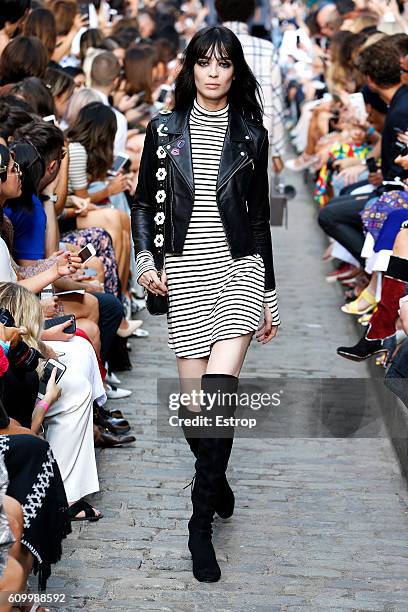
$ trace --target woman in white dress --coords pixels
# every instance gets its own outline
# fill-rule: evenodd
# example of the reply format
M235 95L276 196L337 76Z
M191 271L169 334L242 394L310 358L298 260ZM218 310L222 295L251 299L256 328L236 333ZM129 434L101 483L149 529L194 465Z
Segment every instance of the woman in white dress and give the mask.
M102 517L101 513L85 502L82 497L99 491L99 485L94 447L93 428L93 402L103 405L107 400L94 350L89 342L80 337L73 337L68 342L40 341L43 320L40 302L34 294L15 283L0 283L0 305L11 313L17 326L24 326L28 333L23 337L26 343L44 353L45 346L48 356L66 364L66 370L58 384L61 390L60 397L51 402L48 409L35 407L35 423L41 423L42 416L46 439L49 443L60 470L68 502L76 512L72 512L73 520L85 519L96 520ZM30 405L22 408L30 411Z
M183 392L201 387L205 399L216 393L232 393L235 398L229 406L219 402L212 407L213 413L233 415L236 406L238 379L253 334L264 345L275 336L280 322L276 296L269 217L268 180L268 135L262 124L262 112L257 83L245 60L239 39L226 27L210 27L198 32L187 47L182 67L176 82L174 111L154 118L148 126L132 213L132 223L139 283L154 294L168 297L169 346L175 353ZM196 475L192 491L193 513L189 523L189 548L192 555L194 576L200 581L211 582L219 580L221 574L211 539L214 512L225 518L233 514L234 496L225 475L232 446L233 428L222 432L196 432L181 418L180 423L196 459ZM156 257L162 244L165 257L163 271L159 277ZM180 416L187 418L202 408L191 401L188 411L180 411Z

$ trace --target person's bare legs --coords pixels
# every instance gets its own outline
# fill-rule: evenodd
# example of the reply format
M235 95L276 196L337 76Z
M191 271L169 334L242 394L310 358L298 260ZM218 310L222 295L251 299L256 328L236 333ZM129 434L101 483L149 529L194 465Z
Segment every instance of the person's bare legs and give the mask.
M10 528L16 541L8 552L8 558L6 567L0 581L0 592L15 592L24 591L26 586L27 580L33 564L33 557L26 547L21 545L24 521L22 508L20 503L10 496L6 495L3 501L3 507L6 514ZM12 609L12 605L0 605L0 612L7 612Z
M127 290L129 278L130 270L130 255L131 249L130 236L127 231L123 231L122 234L123 256L122 257L122 272L121 281L122 293L128 294L128 290Z
M204 374L228 374L238 377L253 335L251 331L250 333L234 338L215 342L212 347L209 357L201 358L176 358L180 381L181 393L190 393L194 390L200 391L196 387ZM200 407L191 405L188 408L192 411L200 411Z
M328 120L331 114L323 108L317 107L312 112L312 116L308 131L307 144L304 153L308 156L312 156L316 154L316 150L317 144L322 136L326 135L328 131Z
M68 314L74 314L77 319L89 319L97 324L99 320L99 304L97 298L88 292L83 295L73 294L63 296L62 302L64 307L64 311Z
M365 289L371 296L376 296L378 277L378 273L374 272L371 278L369 283ZM355 298L355 299L352 303L356 303L359 311L364 311L370 304L361 294Z
M83 330L88 336L97 355L100 356L100 350L101 346L100 341L100 332L98 324L99 320L99 304L97 299L92 294L86 293L83 296L75 294L64 296L63 303L65 314L75 314L77 327Z
M100 257L94 256L96 257L93 257L88 261L86 265L88 268L95 269L96 271L95 279L91 279L94 280L98 280L102 285L104 284L105 276L105 269L102 260L98 258Z
M3 507L8 519L9 525L16 541L9 550L9 554L18 561L19 561L21 553L21 542L23 531L24 520L22 506L17 500L12 497L5 495L3 502Z
M24 570L18 561L9 555L7 561L6 567L0 580L0 592L7 593L14 593L24 591L26 583L25 573ZM9 612L13 609L13 604L0 605L0 612Z
M250 344L253 334L253 332L234 338L215 342L212 347L205 374L226 374L238 377L245 359L246 354Z
M373 272L372 276L369 283L366 288L370 294L374 295L376 294L378 278L378 274L377 272Z
M193 391L199 393L201 386L201 378L206 372L208 357L202 358L184 358L176 357L180 381L180 389L181 393L188 393L190 396ZM188 409L194 412L200 412L200 406L191 404L188 406L184 406Z
M309 126L307 140L307 144L304 153L309 156L314 155L315 151L316 144L318 140L316 136L318 120L318 114L315 108L312 112L311 120Z
M129 295L127 289L128 284L130 269L130 262L131 244L130 237L131 233L130 216L128 212L124 211L118 211L120 214L120 218L122 226L122 247L121 270L121 281L122 293Z
M19 502L12 497L6 496L5 498L4 507L8 515L8 511L15 519L11 526L16 526L17 528L13 536L21 542L23 531L24 520L23 517L23 510ZM23 569L24 573L24 585L27 581L28 576L32 569L34 561L34 558L30 551L24 545L20 546L15 549L12 547L13 552L17 553L16 559Z
M100 357L101 342L100 339L100 331L98 325L94 322L88 319L80 318L76 320L77 327L86 333L98 357Z
M123 222L121 214L121 211L113 209L108 208L104 209L90 211L86 217L77 217L77 225L78 229L86 229L92 227L100 227L107 231L111 237L117 263L118 267L118 272L122 283L122 276L124 272L123 267L123 259L121 263L123 248L122 242L123 236Z
M403 228L398 233L394 243L393 250L393 255L400 258L404 259L408 259L408 233L407 228Z

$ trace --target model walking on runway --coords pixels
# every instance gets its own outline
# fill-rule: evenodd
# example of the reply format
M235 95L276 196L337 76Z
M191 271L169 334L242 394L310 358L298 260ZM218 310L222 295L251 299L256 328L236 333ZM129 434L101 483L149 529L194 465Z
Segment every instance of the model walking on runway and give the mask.
M168 302L167 317L170 347L175 353L183 393L194 380L200 384L203 394L237 394L238 378L253 334L263 345L275 337L280 322L276 297L269 215L268 162L268 135L262 124L262 110L257 82L245 61L241 45L237 37L226 27L210 27L199 31L192 39L185 52L182 68L176 81L174 111L154 117L148 126L139 174L139 180L132 211L132 226L137 265L138 282L153 295L166 297ZM189 547L192 557L194 575L198 581L211 582L219 580L221 573L211 540L214 512L225 519L234 511L234 495L227 481L226 472L233 441L233 427L228 438L215 435L198 437L191 434L192 428L182 427L195 458L196 473L192 494L193 511L189 524ZM164 266L162 273L156 255L162 246ZM193 404L183 414L191 416L201 408ZM215 406L212 410L224 412L225 406ZM229 410L232 415L237 405L231 405Z

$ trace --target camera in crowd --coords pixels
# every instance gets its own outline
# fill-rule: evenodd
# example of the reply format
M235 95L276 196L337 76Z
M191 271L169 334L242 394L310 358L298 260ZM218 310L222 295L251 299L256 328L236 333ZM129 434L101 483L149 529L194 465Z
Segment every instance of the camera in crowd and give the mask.
M15 368L27 372L35 370L38 366L39 360L43 356L36 349L27 345L24 341L20 340L15 347L10 348L8 355L9 363ZM0 323L7 327L15 327L15 322L13 317L8 310L4 308L0 308Z

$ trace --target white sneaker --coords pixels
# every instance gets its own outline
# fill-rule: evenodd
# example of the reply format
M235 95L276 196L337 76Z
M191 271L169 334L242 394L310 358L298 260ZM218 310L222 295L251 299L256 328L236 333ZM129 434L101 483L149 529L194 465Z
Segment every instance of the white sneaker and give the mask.
M121 380L116 376L117 375L113 372L106 374L105 381L106 383L117 386L121 383Z
M286 168L294 172L299 172L309 168L315 164L316 164L319 159L318 156L311 156L302 154L298 157L293 159L285 160L284 164Z
M123 388L119 388L106 383L105 388L106 394L108 399L120 399L128 397L132 394L132 391Z

